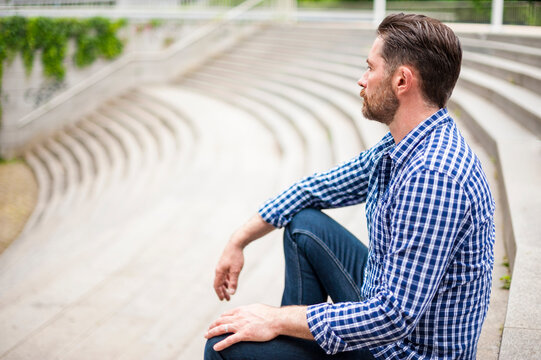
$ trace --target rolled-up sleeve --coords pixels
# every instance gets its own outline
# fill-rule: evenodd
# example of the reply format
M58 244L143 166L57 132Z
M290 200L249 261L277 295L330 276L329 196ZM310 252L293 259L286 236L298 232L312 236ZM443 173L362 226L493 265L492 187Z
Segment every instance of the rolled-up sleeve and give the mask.
M260 216L267 222L279 228L288 224L296 213L305 208L316 208L321 209L347 206L364 202L366 198L372 151L365 151L352 159L326 172L316 173L311 176L306 177L295 183L277 196L266 201L259 210Z

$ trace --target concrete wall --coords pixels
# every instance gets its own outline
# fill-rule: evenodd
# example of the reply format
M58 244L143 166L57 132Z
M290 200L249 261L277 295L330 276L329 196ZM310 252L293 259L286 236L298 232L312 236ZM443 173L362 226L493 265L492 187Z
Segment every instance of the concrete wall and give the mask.
M4 111L0 133L0 155L4 157L12 157L21 153L27 145L48 135L68 124L77 120L94 109L105 100L122 92L131 87L150 82L158 82L169 81L198 65L207 58L228 48L245 35L258 27L254 25L237 25L233 23L198 26L194 24L175 25L171 24L152 29L139 25L131 25L120 35L128 40L125 53L118 59L109 63L101 60L89 67L82 70L74 68L69 55L66 60L67 72L65 82L58 83L44 78L41 74L41 66L39 58L35 58L35 66L31 76L26 76L20 57L4 70L4 78L3 101ZM170 45L171 40L177 41Z
M23 117L50 100L55 96L96 73L110 62L99 59L91 65L82 69L77 67L73 64L72 57L75 51L75 44L71 41L64 64L66 69L66 78L61 82L46 78L42 74L41 53L37 53L34 62L33 69L30 74L26 74L20 54L15 58L12 64L5 66L3 77L3 92L2 101L4 122L11 123ZM125 43L123 56L139 51L160 51L172 41L177 41L194 28L195 24L169 23L154 28L147 22L131 24L119 31L119 36Z

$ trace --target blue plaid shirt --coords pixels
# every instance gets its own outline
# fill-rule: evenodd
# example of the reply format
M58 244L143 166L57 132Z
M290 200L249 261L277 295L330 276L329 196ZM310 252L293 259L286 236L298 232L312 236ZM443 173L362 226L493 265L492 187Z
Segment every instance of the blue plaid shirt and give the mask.
M493 263L493 247L495 232L493 217L495 204L479 160L466 143L446 109L441 109L414 129L396 145L389 132L378 144L351 160L326 172L304 178L276 197L267 201L258 213L267 221L277 227L285 226L297 212L304 208L334 208L365 202L370 247L364 282L361 291L365 301L333 304L327 303L309 306L307 312L308 325L318 344L329 354L361 348L370 348L376 359L475 359L477 343L489 303Z

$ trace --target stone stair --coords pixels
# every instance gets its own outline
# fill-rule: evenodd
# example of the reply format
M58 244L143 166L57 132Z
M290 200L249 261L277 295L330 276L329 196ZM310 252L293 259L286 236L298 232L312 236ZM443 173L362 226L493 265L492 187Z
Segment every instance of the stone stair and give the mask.
M251 302L279 303L283 276L280 233L276 232L246 248L246 262L237 294L230 304L219 304L212 290L214 265L230 233L264 201L298 178L343 162L376 143L387 131L382 125L363 119L357 81L365 69L365 60L375 32L351 25L315 24L268 27L221 56L213 58L193 72L170 83L141 86L109 101L93 113L25 153L25 159L35 172L40 188L38 204L22 235L0 257L0 359L31 359L39 351L41 358L201 359L206 326L221 312L234 306ZM538 199L517 194L517 183L532 187L540 174L535 166L539 145L539 113L530 104L538 94L539 66L531 63L537 53L529 43L514 44L500 39L481 40L466 38L463 75L452 99L452 110L487 171L494 192L502 197L505 229L510 222L516 234L517 256L521 256L519 242L528 223L515 223L520 216L534 217L515 205L521 200L538 211ZM366 227L362 205L328 212L351 229L361 240L366 241ZM480 359L497 359L501 334L486 331L480 345ZM490 50L489 45L521 53L512 60ZM507 293L494 291L501 304L491 315L505 307ZM497 242L502 245L505 237L509 253L510 235L498 229ZM503 324L502 314L490 319L496 328ZM511 76L516 92L506 92ZM518 61L526 57L529 65L523 68ZM514 273L513 287L522 281ZM513 105L515 118L505 111Z
M541 356L537 340L541 337L539 299L540 292L541 269L538 265L541 260L539 215L541 217L541 196L538 190L541 179L541 113L537 107L540 102L541 76L541 36L480 35L464 34L462 39L465 51L463 68L457 87L451 99L450 107L456 115L471 131L491 157L496 167L496 177L500 200L498 204L501 212L500 228L513 275L506 312L499 359L535 359ZM503 260L496 258L497 263Z

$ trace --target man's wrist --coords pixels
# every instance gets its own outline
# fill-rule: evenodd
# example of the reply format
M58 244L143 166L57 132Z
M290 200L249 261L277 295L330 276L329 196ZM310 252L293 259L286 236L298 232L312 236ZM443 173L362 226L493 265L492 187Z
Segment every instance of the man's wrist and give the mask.
M275 322L276 324L276 330L278 334L291 336L306 339L314 339L310 332L306 318L307 306L286 306L277 309Z

